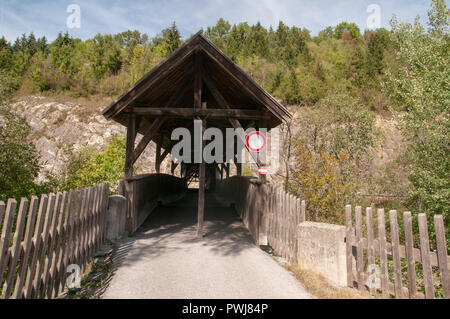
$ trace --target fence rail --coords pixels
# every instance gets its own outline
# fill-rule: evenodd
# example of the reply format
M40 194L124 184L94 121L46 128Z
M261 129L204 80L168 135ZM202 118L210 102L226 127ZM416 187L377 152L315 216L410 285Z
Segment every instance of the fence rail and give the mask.
M361 206L355 207L355 227L353 227L353 215L351 205L346 205L346 229L347 281L348 286L357 288L361 290L368 289L372 293L381 292L384 297L394 296L398 298L409 298L413 299L422 298L435 299L435 287L441 285L444 298L450 298L450 283L449 272L450 258L447 254L447 244L443 219L442 215L434 215L434 221L437 252L430 251L427 219L425 214L418 214L420 249L414 247L412 217L410 212L404 212L403 217L405 245L400 244L400 233L397 212L393 210L389 212L390 236L391 240L387 243L386 218L384 209L378 209L376 219L371 207L366 208L365 222ZM418 291L418 272L421 279L424 292ZM376 221L378 230L373 225ZM401 271L406 267L408 271ZM378 234L376 239L374 233ZM436 271L432 272L434 266Z
M83 272L104 240L104 229L106 212L108 203L109 187L105 184L78 190L54 194L42 195L40 200L36 197L32 197L30 201L22 197L18 210L16 200L9 199L6 206L0 200L0 283L1 295L3 299L16 298L53 298L65 289L66 271L70 264L78 264Z

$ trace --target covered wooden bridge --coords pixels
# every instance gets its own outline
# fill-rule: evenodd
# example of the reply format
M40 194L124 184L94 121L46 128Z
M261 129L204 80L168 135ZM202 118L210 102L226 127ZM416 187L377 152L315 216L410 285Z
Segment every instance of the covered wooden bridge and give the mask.
M225 128L244 129L253 128L257 130L261 128L271 129L292 118L288 110L279 103L206 38L199 33L190 39L152 70L102 112L104 116L127 127L127 141L125 175L122 192L128 198L127 228L131 235L144 221L159 201L176 199L183 195L189 181L195 177L199 180L198 202L198 237L203 235L205 187L208 180L212 190L236 206L243 220L257 242L264 231L264 207L265 177L254 178L240 177L242 171L241 164L236 162L237 146L231 159L224 156L223 161L206 164L203 159L198 164L193 159L189 162L172 162L172 175L159 174L161 162L171 153L173 147L178 141L171 140L172 131L177 128L186 128L194 135L194 120L201 121L203 130L212 127L220 129L225 137ZM133 166L151 141L156 143L156 174L133 176ZM260 195L259 206L252 209L243 204L242 194L248 192L254 187ZM265 166L265 156L251 152L255 162L259 166ZM230 163L235 163L238 177L230 177ZM245 133L241 131L236 138L245 145ZM181 176L174 176L175 168L181 164ZM136 143L137 132L143 137ZM195 142L193 141L191 154L194 154ZM225 170L227 179L221 179Z

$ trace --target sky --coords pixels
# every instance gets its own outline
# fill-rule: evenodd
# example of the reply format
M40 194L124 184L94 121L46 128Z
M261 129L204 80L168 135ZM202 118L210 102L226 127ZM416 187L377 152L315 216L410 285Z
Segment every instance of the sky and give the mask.
M68 31L72 36L84 39L92 38L96 33L118 33L123 31L136 29L153 37L175 21L184 39L204 28L215 25L217 21L221 17L233 24L246 21L251 25L259 21L266 27L272 26L276 28L280 20L290 26L306 27L315 35L327 26L335 26L343 21L354 22L363 30L368 29L367 20L374 12L367 12L369 5L374 4L378 5L380 10L380 26L389 29L389 21L394 14L402 21L413 21L418 14L424 24L427 20L427 12L430 7L430 0L309 0L159 0L29 0L0 0L0 35L11 41L24 33L33 33L37 36L45 36L51 41L55 39L58 33ZM68 28L67 21L73 11L67 12L68 6L75 3L80 9L80 28Z

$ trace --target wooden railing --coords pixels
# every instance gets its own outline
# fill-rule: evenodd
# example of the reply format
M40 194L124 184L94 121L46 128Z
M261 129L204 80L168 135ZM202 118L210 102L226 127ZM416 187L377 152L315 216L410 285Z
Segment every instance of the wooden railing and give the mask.
M449 269L450 259L447 255L447 245L443 218L440 214L434 216L437 252L430 251L427 219L425 214L419 214L418 219L420 242L420 249L414 247L414 238L411 213L406 211L403 215L403 222L405 245L400 245L400 233L396 210L389 211L390 232L387 234L385 213L384 209L378 209L376 219L370 207L366 209L365 220L360 206L355 207L355 227L353 227L352 206L346 205L347 284L351 287L356 287L361 290L368 289L373 294L380 292L384 297L394 296L398 298L436 298L435 287L439 288L444 298L450 298L450 288ZM423 284L418 285L418 276ZM378 232L374 226L377 222ZM387 241L388 234L390 238L390 242ZM373 233L378 233L377 237Z
M235 208L257 243L270 245L278 255L283 257L292 262L296 262L297 250L297 225L305 220L306 210L305 202L294 196L282 190L271 185L258 183L258 179L249 177L242 177L234 176L234 177L216 182L216 193L222 199L235 205Z
M186 182L183 178L179 178L171 175L163 174L144 174L142 175L137 175L119 182L119 193L128 199L127 228L129 234L134 233L142 224L151 213L157 205L158 201L169 202L178 200L185 195L186 187Z
M105 217L108 203L109 191L108 185L98 185L98 186L56 194L42 195L40 200L36 197L32 197L30 201L24 198L20 202L18 210L16 200L9 199L6 206L0 201L0 227L1 231L0 246L0 286L2 298L53 298L64 290L68 266L73 264L78 265L82 273L104 240Z
M234 176L230 178L216 181L215 189L215 193L218 197L218 199L234 205L234 207L257 244L260 243L260 233L264 233L264 226L263 222L264 220L265 204L263 192L261 185L257 183L257 179L251 177L241 176Z

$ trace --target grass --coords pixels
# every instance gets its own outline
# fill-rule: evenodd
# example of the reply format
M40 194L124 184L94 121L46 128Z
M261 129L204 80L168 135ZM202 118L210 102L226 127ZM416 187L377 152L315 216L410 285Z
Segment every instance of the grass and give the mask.
M330 284L324 277L309 270L303 269L296 265L286 265L285 268L293 274L296 279L300 282L309 293L316 297L320 299L372 299L373 297L367 292L362 292L355 289L349 288L342 288L336 287Z

